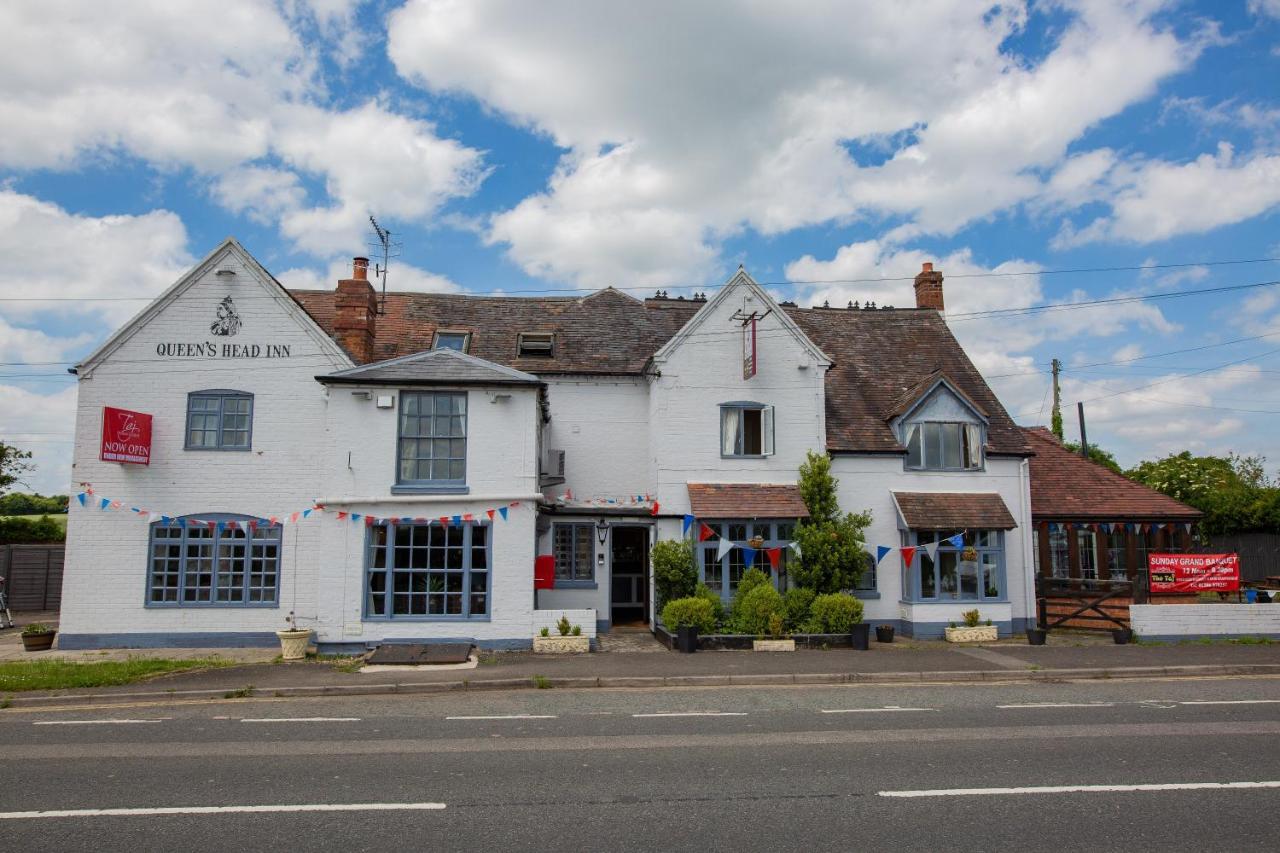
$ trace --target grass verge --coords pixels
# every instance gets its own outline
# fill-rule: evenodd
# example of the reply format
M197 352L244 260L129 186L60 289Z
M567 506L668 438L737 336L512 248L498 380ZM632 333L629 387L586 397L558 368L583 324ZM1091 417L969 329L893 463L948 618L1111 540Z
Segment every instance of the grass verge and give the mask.
M99 661L84 663L56 660L0 662L0 691L11 692L111 686L127 684L174 672L214 668L231 665L233 661L213 658L177 659L149 658L132 658L122 661Z

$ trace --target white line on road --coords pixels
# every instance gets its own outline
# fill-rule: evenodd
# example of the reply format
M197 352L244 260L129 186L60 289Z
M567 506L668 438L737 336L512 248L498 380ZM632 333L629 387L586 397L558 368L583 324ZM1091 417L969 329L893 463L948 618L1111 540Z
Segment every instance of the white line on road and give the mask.
M445 720L474 720L478 721L489 720L518 720L541 719L557 719L557 715L523 715L485 715L463 716L447 716Z
M828 714L865 713L896 712L920 712L935 711L938 709L930 708L904 707L898 706L887 706L879 708L832 709L821 709L820 713Z
M895 798L925 798L930 797L1076 793L1113 792L1146 792L1169 791L1280 788L1280 781L1262 781L1258 782L1224 782L1141 784L1044 786L1036 787L1008 787L889 791L878 791L877 796Z
M142 816L193 814L300 812L404 811L441 810L447 808L445 803L420 802L416 803L375 803L211 806L55 810L0 812L0 820L47 818Z
M1069 708L1082 708L1113 707L1115 703L1103 703L1035 703L1015 704L997 705L997 709L1036 709Z
M242 718L239 722L246 723L269 723L292 722L358 722L362 718L346 717L299 717L297 718Z
M1177 704L1183 705L1234 705L1257 704L1280 704L1280 699L1249 699L1247 700L1192 700L1182 701Z
M746 711L673 711L666 713L632 713L631 717L746 717Z
M33 722L33 725L43 726L56 725L97 725L120 724L144 724L159 723L171 718L164 718L160 719L113 719L91 720L67 720L39 721Z

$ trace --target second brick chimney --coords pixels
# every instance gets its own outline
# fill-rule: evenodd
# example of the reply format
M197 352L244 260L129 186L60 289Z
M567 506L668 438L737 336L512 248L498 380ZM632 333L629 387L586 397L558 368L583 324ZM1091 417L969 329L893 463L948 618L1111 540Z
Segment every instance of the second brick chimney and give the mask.
M356 257L353 261L353 273L350 279L339 280L335 296L334 332L338 341L357 363L363 364L373 360L373 355L378 309L377 294L367 278L368 258Z
M932 262L927 262L923 264L922 271L915 277L914 288L917 308L932 309L944 313L943 277L940 271L934 271Z

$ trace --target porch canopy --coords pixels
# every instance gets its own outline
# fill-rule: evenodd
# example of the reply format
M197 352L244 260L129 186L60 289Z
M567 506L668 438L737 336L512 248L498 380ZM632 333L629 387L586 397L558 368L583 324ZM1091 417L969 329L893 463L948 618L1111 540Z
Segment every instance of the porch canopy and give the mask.
M716 519L763 518L789 519L806 518L810 515L795 484L731 483L687 483L691 513L700 518Z
M944 530L957 529L980 530L1010 530L1018 526L999 493L930 493L893 491L892 494L902 520L909 530Z

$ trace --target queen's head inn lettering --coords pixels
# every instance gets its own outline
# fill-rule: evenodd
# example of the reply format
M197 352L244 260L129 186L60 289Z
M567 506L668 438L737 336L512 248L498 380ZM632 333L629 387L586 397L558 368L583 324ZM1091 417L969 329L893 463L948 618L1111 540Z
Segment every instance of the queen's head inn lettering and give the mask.
M156 346L157 355L164 358L213 359L267 359L290 358L290 344L256 344L222 343L211 341L203 342L182 342L160 343Z

